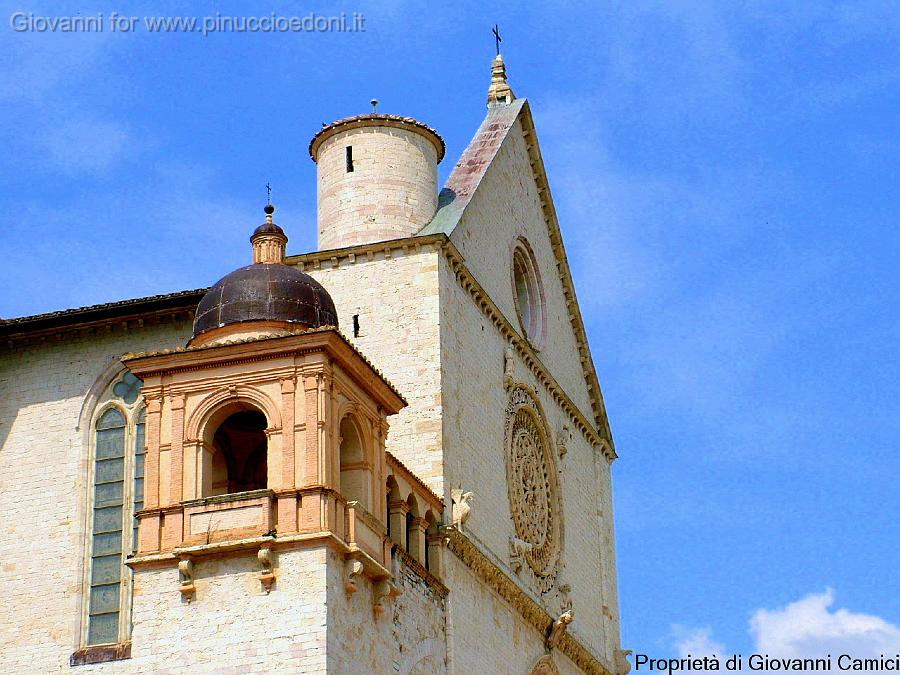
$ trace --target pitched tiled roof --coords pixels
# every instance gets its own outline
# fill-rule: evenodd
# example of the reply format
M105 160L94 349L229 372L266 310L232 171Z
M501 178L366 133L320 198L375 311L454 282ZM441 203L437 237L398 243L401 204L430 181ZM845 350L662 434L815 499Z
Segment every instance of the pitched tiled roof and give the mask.
M15 318L0 320L0 335L10 335L117 318L174 309L194 309L208 289L203 288L95 305Z
M442 233L449 236L457 225L465 209L511 128L515 123L526 100L518 99L507 105L492 106L476 133L453 170L439 196L438 210L430 222L417 233L421 235Z

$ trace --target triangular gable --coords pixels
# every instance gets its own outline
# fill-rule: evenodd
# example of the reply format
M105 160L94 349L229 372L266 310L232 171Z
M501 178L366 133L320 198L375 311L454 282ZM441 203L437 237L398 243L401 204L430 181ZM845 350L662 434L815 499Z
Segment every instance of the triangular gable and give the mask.
M614 453L614 446L599 382L593 362L564 247L561 232L535 130L533 119L526 99L516 99L511 104L491 106L483 122L453 170L440 194L438 210L430 223L420 230L419 235L442 233L450 236L459 223L477 189L516 121L522 126L534 179L539 193L542 208L565 297L570 321L575 336L595 423L601 436L607 439Z

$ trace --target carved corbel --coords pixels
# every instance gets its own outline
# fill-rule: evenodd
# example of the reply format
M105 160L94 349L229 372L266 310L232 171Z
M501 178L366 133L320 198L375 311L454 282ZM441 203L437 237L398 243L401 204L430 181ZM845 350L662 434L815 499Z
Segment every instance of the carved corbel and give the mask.
M180 587L179 589L183 599L190 603L194 597L196 590L194 583L194 567L193 562L189 559L183 559L179 561L178 566L180 581Z
M271 548L263 547L258 552L258 560L261 566L261 571L258 577L267 595L269 594L276 579L273 567L273 556Z
M375 583L373 588L374 594L374 604L373 608L376 618L381 616L386 611L386 602L402 593L400 589L388 579L384 579Z
M513 571L518 574L521 570L525 561L525 557L533 548L532 544L514 536L509 539L510 549L510 564Z
M550 628L546 643L549 649L555 648L559 643L566 631L568 627L574 620L574 610L569 609L558 617L553 623Z
M364 565L360 560L352 559L347 561L346 567L347 569L347 579L345 583L345 589L350 598L358 589L358 582L364 571Z

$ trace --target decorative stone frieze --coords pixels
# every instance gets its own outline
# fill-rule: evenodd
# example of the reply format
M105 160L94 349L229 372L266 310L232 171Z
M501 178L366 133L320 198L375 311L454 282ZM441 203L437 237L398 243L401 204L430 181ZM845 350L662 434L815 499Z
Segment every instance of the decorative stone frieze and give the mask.
M497 593L521 616L523 620L544 635L549 635L553 623L556 619L543 608L534 597L523 589L518 582L509 576L475 543L467 536L451 526L440 529L446 539L449 550L474 573L476 577ZM574 664L584 672L593 675L612 675L612 671L605 667L589 649L570 633L564 632L555 648L572 660Z

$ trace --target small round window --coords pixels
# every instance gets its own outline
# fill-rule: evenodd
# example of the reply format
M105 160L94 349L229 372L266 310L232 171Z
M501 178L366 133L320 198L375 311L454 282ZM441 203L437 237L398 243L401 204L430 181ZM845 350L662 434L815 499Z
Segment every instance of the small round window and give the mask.
M512 273L513 289L517 315L524 335L537 350L543 346L545 328L543 311L544 305L544 296L536 263L530 247L524 239L520 239L515 242L512 258Z

